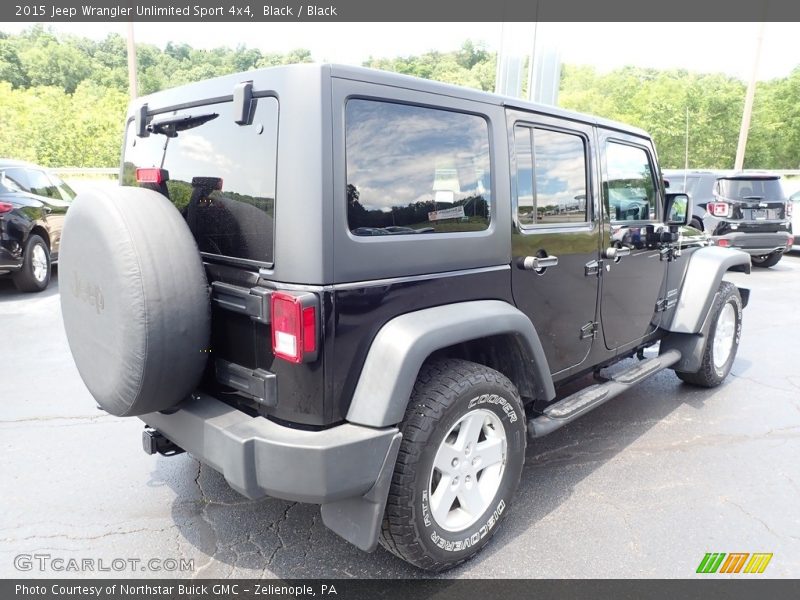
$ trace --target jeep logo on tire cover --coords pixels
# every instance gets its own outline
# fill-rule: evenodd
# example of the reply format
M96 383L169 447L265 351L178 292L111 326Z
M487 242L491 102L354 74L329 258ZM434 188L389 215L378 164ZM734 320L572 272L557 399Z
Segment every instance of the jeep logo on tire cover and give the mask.
M82 281L77 271L73 271L73 279L71 289L74 296L95 309L96 313L99 314L104 310L104 297L100 286L87 281Z

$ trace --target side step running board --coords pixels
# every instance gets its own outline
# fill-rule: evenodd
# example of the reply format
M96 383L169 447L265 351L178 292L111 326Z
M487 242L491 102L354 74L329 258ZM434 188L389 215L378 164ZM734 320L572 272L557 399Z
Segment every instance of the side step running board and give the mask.
M541 415L528 420L528 433L530 437L541 437L571 422L577 418L627 390L650 376L671 366L680 360L681 354L678 350L672 349L659 356L648 359L614 375L605 383L592 385L577 392L547 407Z

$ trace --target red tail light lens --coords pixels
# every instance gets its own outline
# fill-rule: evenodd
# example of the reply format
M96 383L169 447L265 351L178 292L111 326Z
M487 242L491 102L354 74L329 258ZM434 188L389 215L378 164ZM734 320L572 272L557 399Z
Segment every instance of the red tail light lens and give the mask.
M717 241L717 245L721 247L728 247L731 245L730 244L729 240L723 239L721 239Z
M161 184L165 181L164 172L162 169L154 168L136 168L136 179L137 183Z
M730 214L730 204L723 202L713 202L707 204L707 208L708 212L717 217L728 217Z
M303 326L303 353L306 355L311 354L316 352L316 311L315 307L304 307L302 312Z
M307 362L315 359L317 351L317 301L315 295L307 293L296 295L284 292L272 292L270 300L272 335L272 349L275 356L293 363Z
M0 202L0 214L6 213L11 211L15 208L12 204L4 202Z

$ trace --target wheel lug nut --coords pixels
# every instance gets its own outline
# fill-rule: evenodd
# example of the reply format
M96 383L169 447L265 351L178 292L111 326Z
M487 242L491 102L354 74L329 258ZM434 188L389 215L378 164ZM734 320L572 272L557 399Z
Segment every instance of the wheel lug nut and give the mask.
M479 457L474 457L472 461L472 465L475 466L477 465L479 461Z
M459 482L459 481L458 477L454 477L452 483L453 486L457 486Z
M453 467L457 467L459 463L459 460L456 458L454 458L451 463Z

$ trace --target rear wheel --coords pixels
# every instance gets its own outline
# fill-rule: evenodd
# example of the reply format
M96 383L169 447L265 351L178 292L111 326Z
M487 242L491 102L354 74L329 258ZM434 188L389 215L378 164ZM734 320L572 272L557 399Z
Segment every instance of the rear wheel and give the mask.
M21 292L40 292L48 287L50 280L51 266L49 249L45 241L38 235L32 234L27 239L24 250L22 268L13 275L14 284Z
M751 256L751 262L753 266L764 268L768 268L773 266L777 264L781 259L783 255L783 252L774 252L770 254L763 256Z
M449 359L428 364L420 372L402 425L403 439L391 486L380 540L382 545L397 556L419 567L433 571L441 571L456 565L476 554L489 540L506 514L519 481L524 461L526 440L525 413L516 388L505 376L490 368L467 361Z
M742 303L740 295L736 286L729 282L721 282L719 292L711 309L712 324L703 354L700 370L695 373L676 372L679 378L687 383L703 387L715 387L722 383L729 373L737 352L741 334L742 312Z

